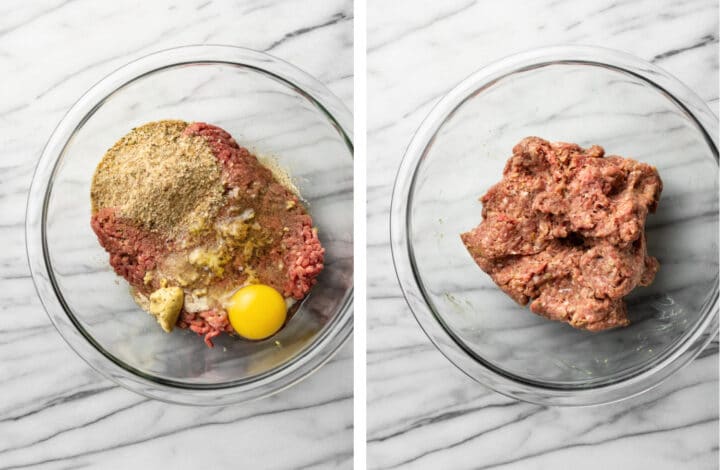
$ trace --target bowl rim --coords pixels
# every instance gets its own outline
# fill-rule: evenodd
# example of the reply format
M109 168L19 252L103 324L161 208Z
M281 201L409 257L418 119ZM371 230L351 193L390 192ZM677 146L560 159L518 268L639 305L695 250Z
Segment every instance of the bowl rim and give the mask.
M318 80L292 64L263 52L241 47L224 45L189 45L162 50L137 58L108 74L84 93L70 108L53 131L34 170L26 207L25 237L27 258L36 292L51 322L72 350L100 374L127 389L153 399L185 405L213 406L252 401L277 393L303 380L325 364L347 341L353 330L353 286L349 287L333 320L323 328L310 346L304 348L287 362L253 378L216 385L186 383L154 377L126 364L99 346L90 335L86 335L66 304L51 272L45 233L45 223L53 179L68 143L78 130L107 99L127 85L150 74L171 68L193 64L223 64L250 69L282 83L306 99L325 115L344 140L353 158L352 115L343 102Z
M397 172L392 195L390 215L390 237L393 262L397 279L407 304L421 328L439 351L452 363L472 379L508 397L544 405L584 406L611 403L632 397L657 386L696 357L718 332L718 276L694 330L683 336L673 349L644 369L613 383L581 388L548 386L536 381L525 380L478 358L445 326L441 315L432 308L415 267L413 248L408 239L411 222L409 217L417 170L443 124L470 98L508 76L541 67L560 64L574 64L609 68L638 78L654 87L697 124L718 164L717 118L701 98L680 81L658 66L621 51L593 46L554 46L534 49L505 57L478 70L462 81L440 99L420 125L410 141Z

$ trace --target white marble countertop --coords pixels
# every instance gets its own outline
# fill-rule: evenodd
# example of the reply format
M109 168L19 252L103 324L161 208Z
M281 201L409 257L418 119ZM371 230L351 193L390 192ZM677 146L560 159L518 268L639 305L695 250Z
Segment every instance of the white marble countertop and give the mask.
M262 0L240 2L197 0L184 2L140 1L53 0L37 2L9 1L0 4L0 201L0 382L0 469L141 468L271 468L352 467L353 391L352 343L347 344L332 361L303 383L268 399L245 405L210 408L183 407L150 400L120 388L90 369L65 343L55 331L37 299L26 262L24 242L24 208L33 168L50 133L73 102L88 88L110 72L133 59L169 47L199 43L232 44L266 51L295 64L323 82L353 109L352 1L340 0L322 2Z
M591 469L625 468L660 469L705 469L718 468L718 344L716 339L694 362L655 390L631 400L607 406L581 409L544 407L510 400L468 379L435 349L415 322L402 297L394 275L389 246L388 210L393 181L400 159L416 128L439 97L476 69L509 54L540 46L573 43L622 49L660 65L691 87L718 112L718 5L716 0L615 2L611 0L584 2L561 0L483 2L459 1L433 2L369 0L368 8L368 328L368 468L376 468Z

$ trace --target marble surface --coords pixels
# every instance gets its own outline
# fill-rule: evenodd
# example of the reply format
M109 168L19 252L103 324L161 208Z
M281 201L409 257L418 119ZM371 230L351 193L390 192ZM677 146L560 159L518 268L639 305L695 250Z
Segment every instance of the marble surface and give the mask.
M56 332L37 300L24 254L24 208L33 168L48 137L69 106L89 87L116 68L133 59L164 48L197 43L233 44L266 51L299 66L326 84L352 109L353 98L352 1L340 0L322 2L300 1L115 1L65 0L34 2L8 1L0 5L0 150L0 286L0 469L141 468L231 468L238 465L251 468L348 468L352 466L353 394L352 343L346 344L338 355L308 380L268 399L245 405L208 408L196 408L165 404L131 393L102 378L73 353Z
M573 44L597 45L624 50L653 62L677 76L718 112L718 3L713 0L688 1L578 2L559 0L488 2L457 1L431 2L369 0L368 5L368 377L368 468L599 469L609 468L718 469L718 343L716 338L691 364L653 391L617 404L588 408L546 407L510 400L472 381L445 359L422 333L406 305L395 278L389 246L388 212L392 186L399 162L412 135L439 97L475 70L506 55L544 45Z

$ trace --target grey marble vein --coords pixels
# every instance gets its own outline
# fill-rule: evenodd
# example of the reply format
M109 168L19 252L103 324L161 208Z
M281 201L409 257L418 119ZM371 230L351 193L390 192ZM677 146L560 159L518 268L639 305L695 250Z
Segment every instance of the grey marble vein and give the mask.
M573 409L539 406L510 400L475 383L450 364L425 337L408 309L396 281L389 246L389 201L398 164L415 130L440 97L469 74L493 60L534 47L573 43L617 48L658 63L688 85L717 112L718 80L718 3L711 0L614 2L573 2L566 0L487 2L430 2L369 0L368 5L368 323L368 468L474 468L510 470L576 468L597 470L611 468L718 469L718 342L717 337L690 365L652 391L629 400L600 407ZM687 210L688 223L703 224L717 217L717 199L693 206L680 190L667 200ZM692 282L691 271L681 268L681 255L667 259L681 274L674 288L679 289ZM660 112L649 109L669 133L681 131ZM671 228L661 215L649 224L658 233ZM478 197L453 186L449 200ZM472 158L472 145L459 145L458 159ZM607 134L609 145L623 144L622 131ZM682 167L668 160L660 171L684 171ZM531 331L543 325L518 325ZM649 136L633 135L647 145ZM718 263L694 256L695 262ZM492 289L492 284L482 284L475 289Z
M272 47L272 54L295 64L328 85L351 109L353 100L352 1L342 0L324 2L257 0L240 2L196 0L185 2L124 0L113 2L73 1L9 2L0 4L0 70L4 75L0 91L0 257L0 465L0 469L141 468L233 468L239 463L248 468L352 468L352 344L347 344L335 358L306 381L268 399L246 405L209 408L196 408L164 404L127 391L95 373L64 343L50 323L35 294L25 257L24 214L27 192L35 164L50 133L68 109L86 89L124 63L157 50L197 43L232 44L262 50ZM209 91L198 84L197 92L218 100ZM94 268L90 264L73 266L80 271Z

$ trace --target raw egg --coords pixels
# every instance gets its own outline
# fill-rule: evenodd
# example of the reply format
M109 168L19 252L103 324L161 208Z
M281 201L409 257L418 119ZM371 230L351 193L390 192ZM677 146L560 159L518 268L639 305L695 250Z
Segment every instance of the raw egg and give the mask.
M275 334L284 324L286 320L287 309L284 297L277 290L270 286L261 284L253 284L240 289L231 297L227 307L229 321L236 332L244 338L252 340L259 340L267 338Z

